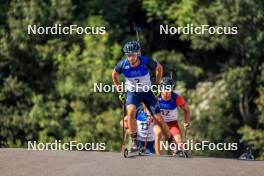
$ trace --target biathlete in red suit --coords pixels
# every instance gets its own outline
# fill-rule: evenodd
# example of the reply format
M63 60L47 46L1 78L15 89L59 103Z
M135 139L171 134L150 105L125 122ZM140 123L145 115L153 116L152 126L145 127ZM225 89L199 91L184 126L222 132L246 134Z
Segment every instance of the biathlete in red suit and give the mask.
M177 93L172 91L173 85L174 85L174 81L169 77L164 77L161 82L162 88L161 95L158 97L161 114L164 120L167 124L169 128L171 134L174 138L179 147L180 150L176 151L179 152L176 154L181 155L182 149L182 142L183 144L180 128L178 122L178 109L181 108L184 112L184 126L185 130L189 128L190 124L190 111L186 102L182 96ZM156 151L159 151L158 147L157 149L156 147Z

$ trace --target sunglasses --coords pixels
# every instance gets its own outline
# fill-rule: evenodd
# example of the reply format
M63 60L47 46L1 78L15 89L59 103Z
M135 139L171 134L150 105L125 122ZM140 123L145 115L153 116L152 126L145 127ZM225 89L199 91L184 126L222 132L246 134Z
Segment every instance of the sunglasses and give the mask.
M138 53L126 53L126 56L129 57L138 56L140 54Z

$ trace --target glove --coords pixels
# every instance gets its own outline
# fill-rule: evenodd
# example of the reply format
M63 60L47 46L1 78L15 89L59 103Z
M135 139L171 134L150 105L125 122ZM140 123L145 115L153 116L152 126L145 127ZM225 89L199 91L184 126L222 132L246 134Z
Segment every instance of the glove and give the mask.
M152 91L155 96L156 97L160 96L160 93L158 84L155 84L153 87Z
M123 102L126 100L126 96L125 93L121 92L119 92L119 99L122 103Z
M190 128L190 122L185 123L184 121L184 129L186 130Z

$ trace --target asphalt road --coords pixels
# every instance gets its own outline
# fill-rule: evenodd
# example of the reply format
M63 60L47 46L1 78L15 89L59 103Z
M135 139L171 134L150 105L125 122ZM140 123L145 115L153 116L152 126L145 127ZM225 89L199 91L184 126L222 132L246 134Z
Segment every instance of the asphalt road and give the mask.
M76 151L29 151L25 149L0 149L0 176L100 176L104 175L123 176L129 175L138 176L142 175L147 176L165 176L169 175L174 176L264 176L264 161L244 161L233 159L205 158L192 158L188 159L169 157L139 157L126 159L122 157L120 153L98 152Z

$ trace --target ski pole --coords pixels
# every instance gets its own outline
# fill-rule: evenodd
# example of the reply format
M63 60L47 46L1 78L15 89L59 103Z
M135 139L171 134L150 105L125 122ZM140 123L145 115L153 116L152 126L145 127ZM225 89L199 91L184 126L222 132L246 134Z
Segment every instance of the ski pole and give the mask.
M184 144L186 141L187 135L188 129L184 130Z
M135 25L137 24L133 23L133 29L135 30L137 39L137 42L140 43L139 40L139 32L141 32L141 28L138 26Z
M173 81L173 73L177 72L176 71L176 69L172 68L170 68L170 77Z
M121 152L124 152L125 147L125 143L127 139L128 133L126 129L125 132L123 139Z
M122 100L122 110L123 114L122 112L123 117L121 118L123 119L122 126L123 126L122 135L121 147L119 148L121 148L121 152L123 152L124 151L125 143L127 136L127 131L125 129L125 121L126 109L125 104Z
M144 145L144 152L146 155L146 151L148 139L150 126L151 121L150 117L152 117L148 115L147 118L147 134Z

